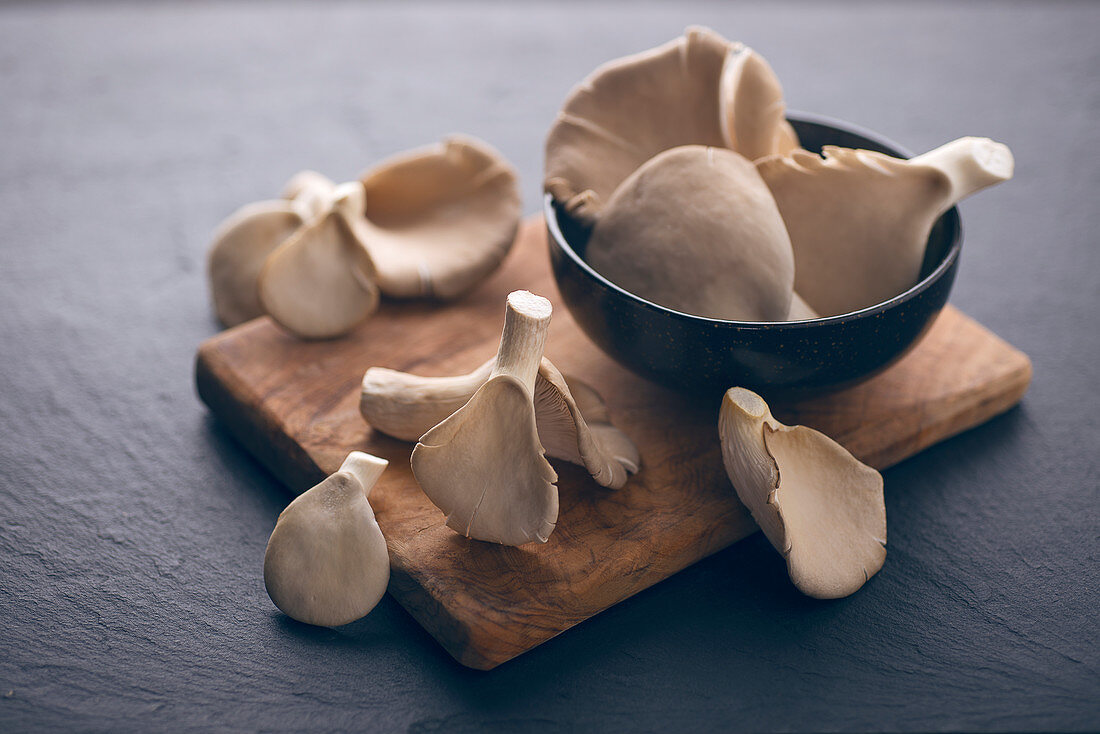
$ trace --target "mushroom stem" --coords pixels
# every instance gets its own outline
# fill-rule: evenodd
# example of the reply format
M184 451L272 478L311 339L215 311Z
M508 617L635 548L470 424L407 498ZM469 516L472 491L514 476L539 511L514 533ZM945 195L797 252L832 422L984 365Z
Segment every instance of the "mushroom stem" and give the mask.
M503 331L495 363L489 379L502 375L509 375L523 384L529 394L533 394L535 383L543 353L553 307L548 300L524 290L511 292L507 298L506 311Z
M963 137L911 159L909 164L928 165L942 172L950 180L951 192L942 208L944 212L962 199L987 187L1010 179L1013 173L1014 159L1009 148L1005 145L984 137Z
M338 471L349 474L355 477L363 489L364 496L369 498L372 489L388 465L388 461L363 452L353 451L345 459Z

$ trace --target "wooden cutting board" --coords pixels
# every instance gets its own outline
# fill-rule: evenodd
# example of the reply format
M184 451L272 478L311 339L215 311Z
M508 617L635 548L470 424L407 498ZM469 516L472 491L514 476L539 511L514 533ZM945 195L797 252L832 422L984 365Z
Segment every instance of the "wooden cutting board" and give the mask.
M716 427L718 400L689 399L633 375L601 353L580 331L561 302L549 271L542 218L527 222L503 268L473 294L453 304L389 303L347 339L305 343L287 335L265 317L231 329L202 344L197 355L196 376L199 395L240 441L296 494L335 471L350 450L363 450L391 461L370 499L389 546L392 568L389 591L461 664L490 669L755 531L755 525L736 497L722 466ZM508 548L470 540L455 534L417 486L408 463L412 446L371 431L358 413L358 391L363 372L374 364L430 376L465 373L495 354L507 292L526 287L556 304L546 354L564 373L581 377L603 393L615 421L640 447L643 469L619 491L600 488L579 468L557 461L561 510L557 527L547 543ZM1031 377L1028 357L949 305L917 347L899 363L867 383L844 392L790 406L773 406L781 421L807 424L832 436L867 463L882 469L1008 409L1022 398Z

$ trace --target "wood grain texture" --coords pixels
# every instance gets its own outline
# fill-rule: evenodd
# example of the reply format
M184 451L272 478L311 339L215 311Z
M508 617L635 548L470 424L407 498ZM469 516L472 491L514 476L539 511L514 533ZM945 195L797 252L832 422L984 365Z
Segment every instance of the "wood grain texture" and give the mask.
M373 432L358 414L358 389L364 370L377 365L427 375L460 374L494 354L502 323L505 295L521 287L559 301L548 267L542 220L526 222L504 267L475 293L445 308L425 303L385 303L379 313L345 340L305 343L285 334L265 317L225 332L202 344L197 355L196 380L201 397L241 442L295 492L300 493L336 469L350 450L368 451L392 462L370 498L389 546L393 573L389 592L462 664L483 669L494 667L755 531L754 523L737 500L722 467L716 427L718 402L686 398L635 376L606 357L582 335L564 307L555 311L546 354L563 372L583 377L603 393L615 421L639 446L644 467L621 491L601 489L579 468L557 461L561 510L558 525L547 544L511 548L472 541L455 534L417 486L408 464L412 445ZM952 307L946 308L918 347L893 367L867 383L838 394L789 406L773 406L780 420L806 424L830 434L866 462L881 469L1006 410L1023 397L1032 371L1028 357Z

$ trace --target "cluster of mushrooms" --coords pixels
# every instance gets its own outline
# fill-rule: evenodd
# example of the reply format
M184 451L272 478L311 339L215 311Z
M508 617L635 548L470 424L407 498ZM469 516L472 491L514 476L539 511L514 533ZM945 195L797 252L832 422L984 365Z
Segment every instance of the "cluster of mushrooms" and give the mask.
M283 327L303 339L328 339L347 334L377 309L381 294L393 299L454 299L477 285L500 264L514 241L522 210L515 170L490 145L469 136L451 136L440 143L397 155L367 170L359 180L337 185L319 173L306 170L291 178L278 199L250 204L231 215L219 228L208 256L208 273L217 317L227 328L266 314Z
M602 65L572 90L546 139L546 189L572 216L593 227L585 256L594 269L626 290L669 308L700 316L741 321L788 321L843 314L882 303L917 283L929 234L936 220L962 198L1012 176L1013 159L1008 147L985 138L962 138L907 161L871 151L825 146L822 156L802 149L786 118L782 87L768 63L749 47L728 41L707 28L689 28L683 36L660 47Z
M545 189L574 217L592 228L585 256L596 270L625 289L672 309L707 317L756 322L800 320L849 313L890 299L917 283L930 230L938 217L962 198L1013 175L1009 148L985 138L962 138L910 160L831 146L820 155L804 150L787 120L781 86L766 61L753 50L704 28L691 28L664 46L602 65L571 92L547 136ZM311 171L294 177L279 200L249 205L225 222L212 248L209 269L218 317L228 326L265 314L302 339L345 335L376 309L380 293L393 298L453 298L469 290L497 267L512 243L520 216L515 174L493 149L471 138L452 138L435 147L403 154L340 186ZM469 374L443 378L418 376L372 366L362 379L360 411L373 429L416 445L410 456L414 477L453 530L472 539L509 545L548 541L558 517L557 476L546 456L578 464L602 487L620 489L642 463L636 445L612 423L605 403L591 386L560 373L543 355L552 308L548 299L516 290L508 296L498 353ZM786 562L795 587L816 598L851 595L881 568L885 558L886 524L882 477L828 437L807 427L782 425L759 395L736 386L722 397L718 430L724 466L740 500ZM384 594L389 576L389 554L367 497L388 463L353 451L338 471L296 499L281 513L265 554L264 579L274 604L296 620L319 625L341 625L367 614Z
M639 467L639 452L631 440L611 423L606 405L594 389L580 380L563 376L543 354L553 308L548 300L522 289L507 296L503 331L496 355L469 374L451 377L423 377L378 367L368 368L361 385L360 412L373 429L416 444L411 455L412 472L425 495L445 514L447 526L468 538L512 546L548 540L556 525L559 508L556 474L546 455L583 466L600 487L619 489ZM269 595L278 607L297 620L318 625L342 625L366 614L377 603L387 583L390 565L386 546L366 496L386 465L384 460L353 451L339 471L294 500L279 517L266 551L264 576Z

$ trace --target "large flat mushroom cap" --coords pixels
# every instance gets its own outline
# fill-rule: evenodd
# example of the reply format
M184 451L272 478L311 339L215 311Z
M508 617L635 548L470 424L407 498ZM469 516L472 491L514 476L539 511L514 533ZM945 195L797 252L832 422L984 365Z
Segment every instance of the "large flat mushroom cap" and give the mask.
M572 90L547 134L544 188L578 216L593 219L622 181L649 159L666 149L689 144L725 146L719 103L719 83L727 54L734 45L710 29L691 27L682 36L656 48L603 64Z
M484 142L468 136L451 136L441 143L397 155L366 172L361 179L367 196L362 234L375 265L380 288L388 296L401 298L428 296L447 299L457 297L480 282L499 265L513 244L522 212L516 173L500 153Z
M704 317L751 321L784 321L790 310L795 269L789 237L773 197L751 162L731 150L691 145L670 149L649 160L620 185L597 221L586 249L586 258L593 268L622 288L668 308Z
M260 202L244 206L232 215L219 227L208 255L207 268L216 315L223 325L230 327L263 315L264 310L259 298L258 279L266 258L302 225L306 214L299 204L289 201L278 200Z
M267 313L278 323L289 331L304 339L325 339L344 335L377 309L379 292L374 280L373 263L349 222L343 206L338 202L336 208L302 227L267 258L259 279L260 299Z
M833 440L815 430L801 426L787 427L773 418L767 405L758 395L742 388L731 388L723 398L718 424L725 467L740 500L744 503L773 546L785 557L792 582L805 594L818 598L839 598L855 592L881 568L885 559L886 524L882 477L877 471L863 464Z
M355 473L342 469L295 499L281 514L269 541L264 562L264 579L268 592L276 606L296 620L310 624L332 626L346 624L360 618L372 609L385 593L389 578L389 561L386 543L367 498L369 490ZM386 464L383 460L359 454L376 465L366 470L374 476L368 480L372 484Z
M413 451L412 466L415 477L430 499L446 516L448 526L467 537L514 546L534 541L546 542L556 523L558 511L557 475L545 459L536 429L532 396L521 382L508 375L499 375L486 382L462 408L424 435Z

